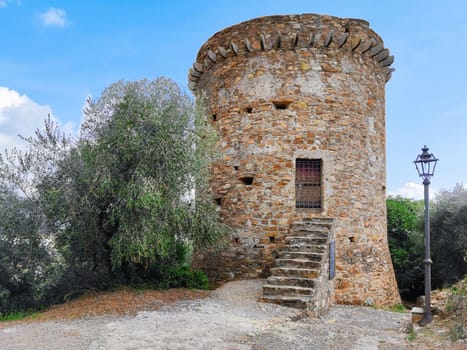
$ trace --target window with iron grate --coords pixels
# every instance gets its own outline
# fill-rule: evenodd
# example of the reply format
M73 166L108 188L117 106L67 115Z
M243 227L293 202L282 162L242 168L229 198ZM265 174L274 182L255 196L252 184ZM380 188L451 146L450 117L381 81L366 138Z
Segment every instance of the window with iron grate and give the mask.
M296 159L296 176L295 180L296 192L296 208L308 208L321 209L322 205L321 188L321 177L322 159Z

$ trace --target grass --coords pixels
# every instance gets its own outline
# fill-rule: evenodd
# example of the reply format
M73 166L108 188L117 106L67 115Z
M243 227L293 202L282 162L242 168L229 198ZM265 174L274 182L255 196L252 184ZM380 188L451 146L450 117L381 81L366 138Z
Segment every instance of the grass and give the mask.
M412 329L409 333L407 337L407 341L411 342L416 340L417 336L416 331Z
M379 309L380 309L393 312L401 313L405 313L408 311L405 306L401 303L399 303L391 306L385 307L372 306L374 307L372 308Z
M405 313L408 311L402 303L398 303L388 308L389 311L401 313Z
M27 317L34 317L35 313L20 311L16 312L13 312L5 314L1 314L0 317L0 322L11 321L16 321L25 319Z
M459 340L465 338L466 335L464 329L464 324L462 323L456 323L450 327L449 332L449 336L452 342L455 342Z

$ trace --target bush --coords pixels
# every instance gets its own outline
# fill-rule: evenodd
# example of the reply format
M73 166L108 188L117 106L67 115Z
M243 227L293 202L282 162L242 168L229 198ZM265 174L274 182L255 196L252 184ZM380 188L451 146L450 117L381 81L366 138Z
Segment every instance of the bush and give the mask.
M96 290L103 291L112 287L117 284L113 281L109 270L101 270L83 269L81 266L65 268L62 266L57 266L53 276L48 284L43 287L43 296L42 305L47 307L49 306L66 302L81 296L91 290Z
M162 265L160 266L151 268L146 271L143 277L138 280L133 280L130 284L136 287L142 287L156 289L185 288L196 289L209 289L209 284L208 279L204 272L196 269L193 269L187 265L177 266Z
M202 289L208 289L209 286L207 277L201 270L191 269L188 265L176 267L170 266L165 267L162 269L164 274L162 277L161 282L166 284L170 288L179 288Z

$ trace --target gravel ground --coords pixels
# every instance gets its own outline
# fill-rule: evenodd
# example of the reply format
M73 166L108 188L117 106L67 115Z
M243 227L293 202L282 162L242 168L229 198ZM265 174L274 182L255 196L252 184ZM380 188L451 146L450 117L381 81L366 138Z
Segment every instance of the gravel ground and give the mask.
M407 335L399 330L410 321L409 315L362 307L335 306L323 319L308 319L300 311L275 305L257 302L264 281L260 280L231 282L212 292L211 296L205 299L187 300L164 306L156 311L143 311L134 316L98 316L69 321L53 321L13 325L0 329L0 349L45 349L49 350L120 349L269 349L273 350L288 349L408 349L412 347L405 339Z

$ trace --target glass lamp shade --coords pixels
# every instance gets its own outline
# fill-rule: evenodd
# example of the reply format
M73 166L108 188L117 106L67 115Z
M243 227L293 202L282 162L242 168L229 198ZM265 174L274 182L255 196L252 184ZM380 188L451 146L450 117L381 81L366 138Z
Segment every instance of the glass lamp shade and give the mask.
M414 162L417 170L420 177L427 179L431 178L434 174L434 173L438 159L431 153L428 152L429 148L425 145L422 149L422 153L418 155Z

